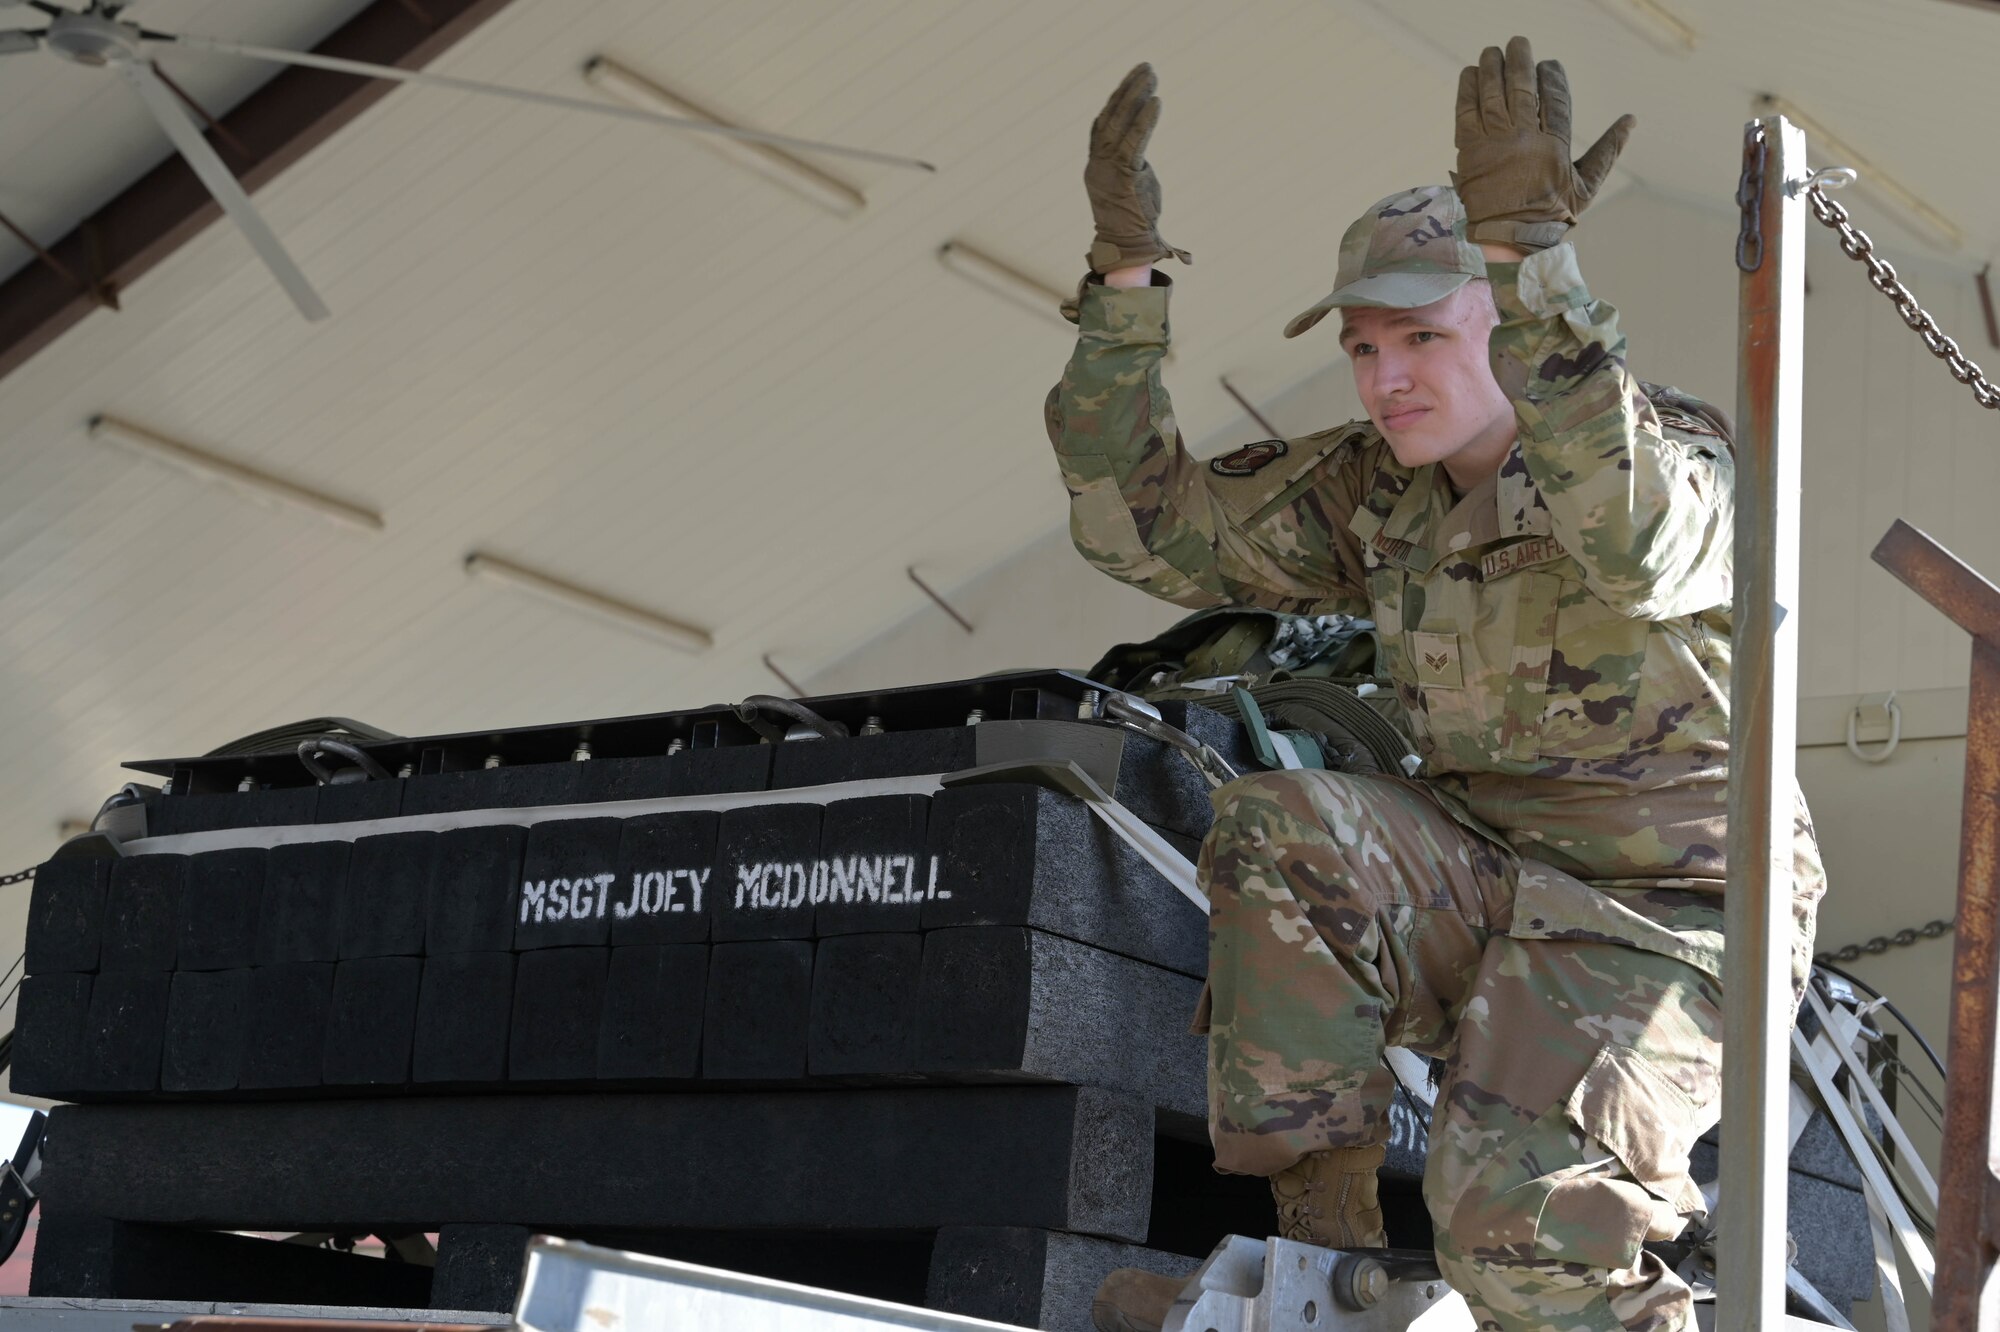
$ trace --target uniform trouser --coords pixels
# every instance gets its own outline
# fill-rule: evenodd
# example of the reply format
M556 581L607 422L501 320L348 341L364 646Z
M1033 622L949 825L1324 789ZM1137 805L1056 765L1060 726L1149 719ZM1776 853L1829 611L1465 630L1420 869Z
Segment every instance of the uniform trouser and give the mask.
M1721 1027L1720 983L1687 962L1618 944L1509 937L1520 859L1456 822L1416 784L1314 771L1249 776L1216 792L1217 818L1202 848L1201 871L1212 898L1209 1106L1218 1169L1270 1176L1315 1149L1385 1141L1393 1080L1380 1061L1385 1043L1447 1058L1433 1116L1424 1189L1441 1267L1488 1329L1677 1329L1694 1326L1688 1289L1641 1243L1678 1234L1700 1201L1686 1175L1688 1146L1717 1118Z

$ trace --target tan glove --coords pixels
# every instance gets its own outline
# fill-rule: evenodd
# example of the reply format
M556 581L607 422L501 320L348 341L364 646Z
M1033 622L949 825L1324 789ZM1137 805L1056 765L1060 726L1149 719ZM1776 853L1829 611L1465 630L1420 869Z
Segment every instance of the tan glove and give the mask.
M1586 209L1612 167L1637 121L1624 114L1573 164L1571 160L1571 99L1566 73L1558 60L1535 63L1528 39L1516 35L1503 53L1497 47L1486 47L1477 66L1468 67L1461 73L1456 110L1457 171L1453 180L1465 207L1470 240L1508 243L1531 251L1559 243L1570 225Z
M1100 274L1123 268L1153 263L1170 256L1191 263L1189 253L1166 244L1156 230L1161 210L1161 188L1144 153L1160 113L1156 78L1150 65L1142 62L1126 76L1093 123L1084 180L1097 230L1087 258L1092 271Z

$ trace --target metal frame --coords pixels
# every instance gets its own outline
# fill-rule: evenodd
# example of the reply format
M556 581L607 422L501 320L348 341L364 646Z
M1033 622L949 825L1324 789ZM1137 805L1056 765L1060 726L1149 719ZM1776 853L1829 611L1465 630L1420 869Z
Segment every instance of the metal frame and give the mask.
M1718 1328L1725 1332L1754 1332L1782 1323L1786 1266L1787 1159L1771 1145L1789 1142L1789 1053L1797 670L1798 516L1803 330L1806 144L1801 130L1776 114L1752 122L1746 140L1740 268L1739 419L1735 494L1732 722L1725 920L1722 1172L1718 1204Z
M1922 532L1899 520L1875 548L1872 558L1973 637L1947 1068L1932 1326L1938 1332L2000 1328L2000 1301L1989 1294L2000 1253L2000 1179L1995 1170L1996 1057L2000 1052L2000 876L2000 589Z
M1725 1038L1717 1326L1725 1332L1751 1332L1783 1321L1787 1160L1772 1145L1786 1142L1792 997L1789 992L1796 722L1799 519L1806 161L1804 132L1775 114L1749 123L1741 188L1739 395L1740 436L1736 480L1734 677L1728 847L1731 883L1725 901ZM1939 1332L2000 1330L2000 1182L1996 1082L2000 1052L2000 589L1913 527L1898 520L1872 557L1973 637L1932 1325Z

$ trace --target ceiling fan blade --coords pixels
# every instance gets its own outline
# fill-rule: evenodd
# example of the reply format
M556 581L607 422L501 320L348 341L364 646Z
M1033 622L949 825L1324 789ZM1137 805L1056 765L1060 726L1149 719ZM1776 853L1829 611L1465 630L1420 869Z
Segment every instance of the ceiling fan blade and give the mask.
M196 36L147 33L147 39L222 54L416 84L505 97L528 102L719 135L794 149L935 172L934 164L909 157L663 114L636 108L608 105L602 102L442 75L300 52L240 44Z
M122 59L115 67L129 81L157 123L308 320L325 319L330 312L231 173L148 62Z
M0 32L0 55L20 53L38 49L40 44L40 30L28 30L14 29Z

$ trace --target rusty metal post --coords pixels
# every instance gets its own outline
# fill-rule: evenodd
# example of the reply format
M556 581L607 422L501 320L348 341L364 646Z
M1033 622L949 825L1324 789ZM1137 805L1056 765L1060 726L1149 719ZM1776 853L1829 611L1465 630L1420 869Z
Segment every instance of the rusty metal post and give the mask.
M1936 1249L1937 1266L1931 1325L1938 1332L1991 1332L2000 1327L2000 1284L1993 1279L2000 1254L2000 1129L1995 1084L2000 1068L2000 902L2000 590L1923 533L1899 520L1876 547L1873 558L1973 637L1951 1003Z
M1757 1332L1782 1325L1785 1282L1793 875L1799 547L1799 472L1802 381L1805 144L1803 132L1775 114L1748 125L1739 202L1744 210L1739 241L1739 437L1735 497L1732 708L1724 976L1724 1049L1717 1293L1720 1332Z

